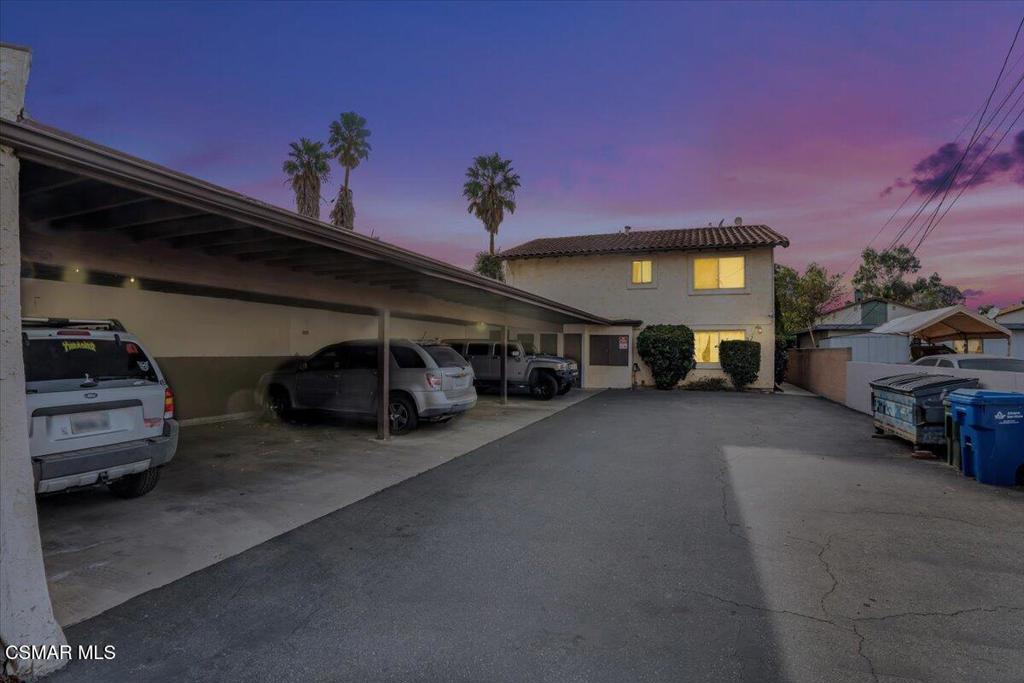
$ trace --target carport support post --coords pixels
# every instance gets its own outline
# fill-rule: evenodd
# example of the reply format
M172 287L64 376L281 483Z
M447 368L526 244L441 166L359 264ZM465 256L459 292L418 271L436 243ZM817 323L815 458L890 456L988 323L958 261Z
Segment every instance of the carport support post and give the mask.
M502 325L502 339L500 365L500 383L501 401L502 405L507 405L508 399L508 385L507 368L508 346L508 325Z
M390 312L387 308L379 312L379 323L378 384L377 388L378 400L378 430L377 439L382 440L388 440L390 436L389 405L390 377L389 379L390 359Z
M21 331L19 201L19 160L10 148L0 146L0 641L0 645L65 645L66 640L53 615L42 556L34 489L34 480L29 453ZM27 49L0 44L0 117L16 121L22 112L31 56ZM7 672L23 678L48 672L65 665L63 660L30 660L8 661L0 648L1 676Z

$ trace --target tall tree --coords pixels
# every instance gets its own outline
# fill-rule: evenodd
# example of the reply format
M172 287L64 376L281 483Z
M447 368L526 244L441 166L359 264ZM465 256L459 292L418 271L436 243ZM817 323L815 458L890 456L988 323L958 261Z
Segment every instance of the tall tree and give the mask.
M937 272L928 277L918 277L912 281L908 277L917 273L921 267L920 261L906 244L893 249L880 251L867 247L862 253L862 263L852 279L852 284L866 296L883 298L928 309L960 304L965 301L965 297L959 288L944 283Z
M792 335L806 330L810 332L812 343L816 347L816 341L813 330L814 322L841 302L844 295L841 275L837 274L830 275L825 268L815 263L810 263L802 274L790 267L778 265L775 272L776 294L780 319L775 322L783 334Z
M288 158L283 164L283 171L288 177L288 182L295 195L297 213L319 220L320 192L322 183L328 179L330 171L329 162L330 157L322 142L314 142L306 138L300 138L299 142L290 143Z
M466 172L466 181L463 188L463 197L468 200L468 212L474 214L483 224L489 235L489 255L495 255L495 237L506 213L514 213L516 206L515 195L520 186L520 178L512 167L512 162L501 158L499 153L477 156Z
M366 119L353 112L340 113L339 120L331 122L329 129L329 141L332 155L345 170L343 182L331 214L333 224L350 230L354 229L355 210L349 183L351 171L358 166L360 162L367 159L372 148L368 140L372 132L366 128Z

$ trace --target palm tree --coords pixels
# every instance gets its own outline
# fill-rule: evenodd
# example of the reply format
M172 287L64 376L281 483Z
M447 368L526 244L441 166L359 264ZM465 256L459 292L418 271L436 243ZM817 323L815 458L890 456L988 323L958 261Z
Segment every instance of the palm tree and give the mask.
M506 211L513 214L516 208L515 193L520 186L520 176L514 172L510 160L503 159L496 153L491 155L477 156L466 172L466 180L463 190L463 195L468 201L468 212L474 214L483 224L489 235L489 255L495 255L495 238Z
M322 142L315 142L303 137L297 142L290 143L290 151L282 169L288 176L288 182L295 194L296 207L299 214L319 220L320 192L322 183L328 179L330 171L329 162L330 157Z
M353 112L341 113L338 120L331 123L329 129L329 143L331 147L331 154L345 170L343 183L339 191L331 217L335 225L349 229L354 229L354 209L349 184L351 170L357 167L362 160L367 160L371 147L368 140L372 132L366 128L366 119Z

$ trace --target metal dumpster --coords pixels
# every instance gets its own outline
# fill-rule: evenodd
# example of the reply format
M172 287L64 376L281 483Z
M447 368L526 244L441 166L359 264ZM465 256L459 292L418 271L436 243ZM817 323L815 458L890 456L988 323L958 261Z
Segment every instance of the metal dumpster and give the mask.
M881 378L870 383L872 391L872 407L876 432L898 435L919 447L937 448L946 446L945 410L943 404L944 394L956 389L978 387L978 379L924 373L910 373Z
M951 393L948 397L954 422L959 423L959 443L962 454L962 470L965 475L975 477L979 483L1007 486L1018 484L1024 476L1024 394L1019 393L974 389L960 389Z

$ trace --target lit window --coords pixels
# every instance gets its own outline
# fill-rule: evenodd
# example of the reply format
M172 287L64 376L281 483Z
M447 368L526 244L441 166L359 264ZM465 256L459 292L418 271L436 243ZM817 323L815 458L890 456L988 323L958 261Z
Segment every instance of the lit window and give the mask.
M741 256L734 257L717 257L695 258L694 263L694 289L702 290L707 289L741 289L745 287L745 257Z
M632 263L632 273L631 280L632 284L649 284L653 282L652 264L652 260L634 260Z
M746 339L745 332L737 330L731 331L695 331L695 351L696 361L700 363L719 363L719 345L721 341L738 340L742 340Z

